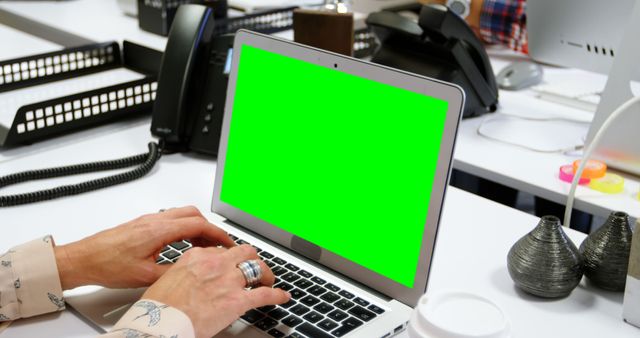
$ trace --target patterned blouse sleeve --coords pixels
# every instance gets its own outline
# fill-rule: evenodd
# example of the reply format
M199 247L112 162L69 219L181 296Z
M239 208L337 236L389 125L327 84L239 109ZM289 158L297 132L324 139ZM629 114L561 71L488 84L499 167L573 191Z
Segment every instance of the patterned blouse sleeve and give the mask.
M528 43L526 25L526 0L484 0L483 7L481 11L480 24L480 34L485 42L490 43L497 43L505 45L514 50L524 53L528 53Z
M51 236L47 236L15 247L0 256L0 322L10 321L65 309L65 305L53 247L53 240ZM159 302L143 299L134 304L117 323L111 332L102 337L163 337L190 338L195 337L193 326L188 316L179 310Z
M177 309L156 301L145 299L141 299L132 306L116 324L110 332L103 335L102 338L139 337L161 337L190 338L195 337L193 326L188 316Z
M18 246L11 249L0 257L0 321L7 321L34 316L46 313L63 310L65 305L53 248L53 240L50 235Z

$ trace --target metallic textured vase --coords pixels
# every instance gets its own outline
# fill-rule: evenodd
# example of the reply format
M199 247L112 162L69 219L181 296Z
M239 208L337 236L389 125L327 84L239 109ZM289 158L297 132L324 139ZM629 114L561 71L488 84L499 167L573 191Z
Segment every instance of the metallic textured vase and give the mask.
M508 254L508 268L510 276L518 287L527 292L534 295L547 298L566 297L578 285L582 277L582 259L578 250L564 232L558 218L554 216L544 216L533 230L515 243Z
M632 233L629 223L628 215L623 212L612 212L604 224L597 230L588 236L579 248L584 258L584 272L586 277L595 285L606 290L617 291L624 291L631 247Z

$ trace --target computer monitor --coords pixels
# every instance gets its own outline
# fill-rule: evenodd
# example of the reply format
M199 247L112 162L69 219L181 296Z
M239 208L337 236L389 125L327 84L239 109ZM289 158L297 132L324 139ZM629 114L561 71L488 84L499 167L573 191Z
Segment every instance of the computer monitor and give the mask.
M632 91L632 80L640 80L640 46L637 42L637 37L640 33L640 1L632 0L600 1L596 0L532 0L527 5L527 19L530 56L534 59L541 62L593 71L608 74L609 77L587 137L587 144L591 143L603 124L615 109L634 96L639 94ZM640 176L640 144L637 140L638 129L640 125L640 108L636 105L633 110L623 115L611 125L598 144L592 157L604 161L610 166Z
M527 27L530 57L539 62L566 67L583 69L604 74L609 74L627 23L630 19L632 10L636 0L617 0L613 1L591 0L529 0L527 4ZM634 70L634 78L640 81L640 66Z

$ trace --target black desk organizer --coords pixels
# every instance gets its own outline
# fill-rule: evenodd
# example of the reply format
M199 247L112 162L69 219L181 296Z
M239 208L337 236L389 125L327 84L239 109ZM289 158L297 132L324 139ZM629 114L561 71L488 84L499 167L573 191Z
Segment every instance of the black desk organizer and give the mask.
M183 4L187 4L193 2L190 0L138 0L137 2L139 27L144 30L153 33L165 36L167 36L176 13L179 6Z
M0 125L0 147L7 147L28 144L55 136L107 123L114 120L141 113L151 112L157 84L156 79L162 53L124 40L122 50L117 42L93 44L15 59L0 61L0 93L113 69L121 67L125 67L145 75L142 79L31 104L19 108L10 126ZM215 22L215 36L232 33L240 29L248 29L268 34L292 29L293 7L235 18L221 19ZM367 28L355 31L354 48L354 56L361 58L371 55L377 45L372 33Z
M357 58L363 58L371 56L375 51L378 46L379 46L372 31L368 28L363 28L354 31L354 41L353 56Z
M290 7L277 10L248 15L240 17L215 20L215 26L214 35L220 35L234 33L240 29L245 29L267 34L271 34L293 29L293 10L298 7ZM354 57L361 58L367 57L372 55L378 45L372 31L367 28L364 28L354 31Z
M293 12L297 7L286 8L253 14L246 15L241 17L215 20L215 26L214 35L220 35L234 33L240 29L245 29L267 34L271 34L293 29ZM372 55L378 45L372 32L367 27L354 31L354 56L358 58L364 58Z
M185 4L202 4L212 8L214 11L214 19L219 19L226 18L228 10L227 0L138 0L137 3L139 27L146 31L164 36L168 36L172 24L179 6Z
M265 34L271 34L293 29L293 11L298 7L291 7L248 15L240 17L215 20L215 26L214 35L220 35L234 33L240 29L244 29L259 32ZM367 28L364 28L354 31L354 57L361 58L367 57L372 55L378 45L372 31Z
M58 135L107 123L114 120L151 111L157 85L156 79L162 53L125 41L121 52L119 44L115 42L93 44L4 61L0 61L0 92L4 92L118 68L124 67L145 75L142 79L132 81L22 106L18 109L10 126L0 125L0 147L7 147L28 144Z
M215 26L214 35L220 35L234 33L240 29L244 29L266 34L271 34L293 29L293 10L298 7L289 7L285 8L261 12L260 13L250 14L239 17L221 19L217 19L213 22Z
M293 9L298 7L288 7L232 18L226 18L226 10L224 15L217 15L214 9L215 23L215 35L219 35L233 33L242 28L266 34L270 34L291 29L293 22ZM139 27L146 31L164 36L168 36L172 22L179 6L183 4L203 2L192 0L138 0L138 13Z
M293 29L293 10L299 7L294 6L231 18L222 18L216 17L214 21L214 36L234 33L240 29L245 29L267 34L271 34ZM178 7L183 4L195 2L191 0L138 0L138 8L139 24L141 29L160 35L167 36L172 22ZM363 28L355 31L354 47L354 56L360 58L366 57L372 55L376 47L378 46L372 32L367 28Z

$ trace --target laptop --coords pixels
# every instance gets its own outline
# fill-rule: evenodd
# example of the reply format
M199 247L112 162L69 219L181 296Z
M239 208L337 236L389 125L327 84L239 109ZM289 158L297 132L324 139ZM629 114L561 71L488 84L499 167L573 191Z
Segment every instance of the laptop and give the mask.
M259 254L277 276L276 287L287 289L293 296L288 304L251 310L217 337L390 337L403 330L418 299L425 292L452 159L456 133L464 101L463 91L455 85L249 31L239 31L235 39L212 202L212 218L224 218L223 226L239 244L248 243L257 247ZM67 297L67 302L83 315L93 312L89 319L104 329L109 329L105 314L117 312L122 299L115 301L109 290L103 289L83 297ZM173 261L179 257L172 247L170 257L161 260ZM187 250L189 246L179 242L176 247ZM110 303L99 311L96 304Z

